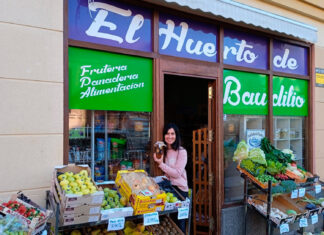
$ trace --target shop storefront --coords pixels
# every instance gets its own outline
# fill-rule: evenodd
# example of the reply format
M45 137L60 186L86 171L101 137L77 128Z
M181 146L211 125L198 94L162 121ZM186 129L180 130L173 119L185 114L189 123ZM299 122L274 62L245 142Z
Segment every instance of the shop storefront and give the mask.
M203 203L193 207L194 230L221 232L224 227L220 221L226 219L226 208L234 208L242 202L244 184L233 160L233 154L239 141L245 140L250 148L258 147L263 136L269 138L277 149L289 149L293 151L297 163L312 172L313 168L313 151L311 147L313 140L313 112L311 103L313 94L312 67L312 44L276 36L235 26L145 3L122 2L107 0L93 1L68 1L66 17L67 38L65 47L66 65L68 69L65 74L65 163L87 164L91 167L93 179L98 182L114 180L119 169L144 169L151 175L157 175L161 173L152 160L153 143L162 139L162 129L165 123L174 122L179 126L188 155L187 171L190 178L189 185L193 190L193 202L197 197L204 198ZM207 149L196 148L195 138L206 139Z

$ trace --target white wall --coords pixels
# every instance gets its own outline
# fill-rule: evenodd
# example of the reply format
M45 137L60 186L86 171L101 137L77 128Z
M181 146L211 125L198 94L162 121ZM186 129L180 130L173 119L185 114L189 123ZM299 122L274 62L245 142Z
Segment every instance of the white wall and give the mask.
M53 167L63 163L63 0L30 0L26 1L16 0L2 0L0 6L0 100L0 200L17 191L22 190L43 206L45 202L45 192L50 186Z

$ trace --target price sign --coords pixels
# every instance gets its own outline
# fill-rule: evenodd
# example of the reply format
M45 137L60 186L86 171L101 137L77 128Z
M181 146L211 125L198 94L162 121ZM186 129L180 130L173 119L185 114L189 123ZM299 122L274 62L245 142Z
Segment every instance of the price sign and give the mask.
M304 197L305 196L305 192L306 192L305 188L300 188L298 191L298 196L300 197Z
M183 219L187 219L189 216L189 208L187 207L183 208L178 208L178 220Z
M125 222L125 218L124 217L121 217L117 218L113 218L109 219L108 226L107 230L109 231L113 231L120 230L124 229Z
M311 216L311 222L312 224L316 224L318 221L318 216L319 215L315 214Z
M159 224L159 217L158 212L154 212L152 213L144 214L144 226L152 225L157 224Z
M292 199L296 199L298 196L298 190L293 190L291 193L291 197Z
M315 184L315 193L317 194L321 192L321 185L317 184L316 186Z
M308 225L307 218L301 218L299 222L299 227L307 227Z
M286 223L282 224L280 226L280 234L284 233L289 232L289 225Z

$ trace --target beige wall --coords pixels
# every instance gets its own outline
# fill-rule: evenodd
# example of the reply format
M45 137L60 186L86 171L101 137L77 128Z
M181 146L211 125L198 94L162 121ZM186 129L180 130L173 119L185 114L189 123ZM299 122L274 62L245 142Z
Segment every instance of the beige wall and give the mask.
M257 0L253 1L247 0L236 0L236 1L283 16L305 23L312 25L318 29L318 41L315 45L315 67L324 68L324 1L316 0L292 0L288 1L276 0ZM324 88L315 87L315 98L315 137L314 145L315 151L314 150L315 158L315 172L323 178L324 176L324 147L323 143L324 137L324 124L323 120L324 116Z
M63 155L63 0L31 0L27 1L15 0L2 0L0 10L0 94L1 98L0 109L0 200L21 189L39 203L44 205L45 191L50 187L51 175L55 165L62 164Z

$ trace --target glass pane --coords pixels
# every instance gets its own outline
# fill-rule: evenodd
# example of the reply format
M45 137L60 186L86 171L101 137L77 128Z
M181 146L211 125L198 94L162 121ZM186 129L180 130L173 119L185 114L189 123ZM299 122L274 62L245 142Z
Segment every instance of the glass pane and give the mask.
M91 111L77 110L70 110L70 145L69 162L79 164L89 164L91 167L91 140L93 137L94 143L94 181L114 180L118 170L125 169L144 169L149 172L149 166L150 136L150 113L136 112L118 112L94 111L94 127L93 125L94 136L91 136ZM85 137L81 136L80 132L84 129ZM74 119L81 120L76 125Z
M305 161L304 163L305 155L305 117L296 117L278 116L274 118L274 146L281 150L285 149L289 149L293 151L297 164L304 167Z
M225 203L231 203L239 201L243 199L244 186L244 182L239 173L236 169L237 163L233 161L233 155L237 145L241 140L247 141L247 133L251 130L265 131L265 116L259 116L237 115L224 115L223 119L224 123L224 195Z
M89 164L90 166L91 160L91 127L90 129L91 123L91 115L85 110L78 110L74 109L69 111L69 148L70 146L69 153L69 163L84 164Z

